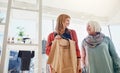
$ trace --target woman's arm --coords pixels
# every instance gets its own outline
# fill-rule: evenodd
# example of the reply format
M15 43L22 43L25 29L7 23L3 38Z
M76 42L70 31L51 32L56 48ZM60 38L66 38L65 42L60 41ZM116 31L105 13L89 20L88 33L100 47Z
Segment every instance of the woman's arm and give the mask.
M49 55L51 48L52 42L54 39L54 33L50 33L48 36L47 42L46 45L46 53L49 57Z
M119 59L118 55L116 51L113 43L109 37L107 37L108 41L109 52L111 57L113 61L114 72L116 73L120 73L120 57Z
M77 60L77 73L81 73L81 59L80 52L78 44L78 40L76 32L73 30L71 30L71 36L73 41L74 39L75 43L76 50Z
M80 50L78 44L78 40L76 32L73 30L71 30L71 33L72 37L71 35L73 41L74 39L76 47L76 52L77 58L81 58L80 54Z

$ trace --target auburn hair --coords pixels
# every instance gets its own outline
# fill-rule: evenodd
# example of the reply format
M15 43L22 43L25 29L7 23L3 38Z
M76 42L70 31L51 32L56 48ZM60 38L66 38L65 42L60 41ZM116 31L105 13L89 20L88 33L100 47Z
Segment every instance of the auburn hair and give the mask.
M60 14L57 19L56 26L55 30L56 30L57 33L61 35L62 34L64 33L65 29L64 25L63 24L67 18L70 18L70 16L66 14Z

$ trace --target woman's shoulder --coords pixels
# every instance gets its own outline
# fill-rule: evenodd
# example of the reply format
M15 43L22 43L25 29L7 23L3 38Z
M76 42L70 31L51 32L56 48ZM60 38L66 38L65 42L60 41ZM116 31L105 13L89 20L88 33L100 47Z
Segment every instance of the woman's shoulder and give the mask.
M105 35L104 40L106 43L110 43L111 41L110 37L106 36Z
M77 32L73 29L67 29L71 32Z
M55 32L51 32L50 34L49 32L49 35L53 35L54 33Z
M110 41L110 37L106 36L103 38L108 41Z
M49 37L54 36L55 32L50 32L52 33L49 33L48 37L49 35Z

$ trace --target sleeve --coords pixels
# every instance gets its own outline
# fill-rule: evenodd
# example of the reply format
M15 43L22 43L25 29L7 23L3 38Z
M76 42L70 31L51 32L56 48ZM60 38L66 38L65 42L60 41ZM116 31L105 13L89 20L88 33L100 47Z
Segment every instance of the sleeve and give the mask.
M81 56L82 66L85 66L86 64L85 60L86 58L86 51L84 46L84 42L83 44L84 41L82 41L82 45L81 52Z
M113 43L109 37L107 37L107 38L109 42L108 47L109 45L109 50L111 58L112 58L113 62L114 73L120 73L120 58L118 56Z
M72 34L74 42L75 40L76 48L76 52L77 58L81 58L80 53L80 52L78 44L78 40L76 32L73 30L72 29L73 34Z
M51 48L52 42L54 39L54 33L52 33L48 35L48 37L46 45L46 54L49 55Z

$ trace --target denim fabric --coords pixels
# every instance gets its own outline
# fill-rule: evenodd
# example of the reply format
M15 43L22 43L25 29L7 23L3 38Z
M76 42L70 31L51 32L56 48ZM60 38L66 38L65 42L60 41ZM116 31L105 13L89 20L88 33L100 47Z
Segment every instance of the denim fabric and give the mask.
M20 58L16 57L18 56L18 52L14 51L10 51L10 56L13 57L9 59L9 64L8 71L11 71L11 73L19 73L21 64L21 62Z

